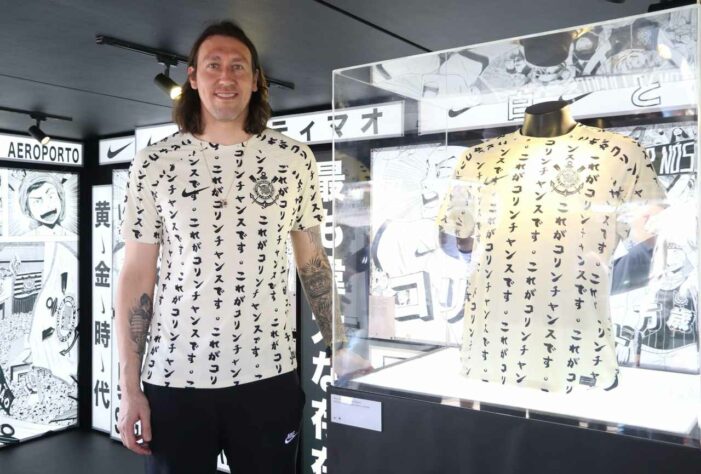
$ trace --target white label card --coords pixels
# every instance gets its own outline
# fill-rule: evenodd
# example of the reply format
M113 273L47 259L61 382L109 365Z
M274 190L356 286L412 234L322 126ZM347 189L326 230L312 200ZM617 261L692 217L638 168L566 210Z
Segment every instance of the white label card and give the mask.
M382 403L380 402L352 397L337 395L331 395L331 421L333 422L380 432L382 431Z

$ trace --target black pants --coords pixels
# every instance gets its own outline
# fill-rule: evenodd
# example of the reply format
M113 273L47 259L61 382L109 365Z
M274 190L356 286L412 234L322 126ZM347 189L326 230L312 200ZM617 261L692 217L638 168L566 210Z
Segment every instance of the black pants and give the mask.
M300 426L305 397L300 387L297 375L294 371L282 375L234 387L218 389L173 388L144 384L144 392L150 403L152 432L151 455L146 457L146 472L150 474L215 474L218 454L223 450L227 458L232 474L295 474Z

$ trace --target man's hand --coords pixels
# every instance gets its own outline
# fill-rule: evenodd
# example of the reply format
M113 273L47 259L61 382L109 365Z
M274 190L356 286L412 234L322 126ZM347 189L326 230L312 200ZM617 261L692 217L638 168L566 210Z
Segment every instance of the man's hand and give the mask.
M148 444L151 440L150 406L140 387L139 380L153 313L153 296L156 282L157 262L159 251L159 244L148 244L135 241L126 241L124 262L119 277L116 302L114 326L117 336L120 372L120 383L122 390L122 399L118 424L121 440L126 447L138 454L145 455L152 454ZM140 421L142 435L138 440L135 434L135 425Z
M372 371L373 367L368 360L350 350L344 348L336 351L333 355L333 364L334 370L339 377L347 377L364 375Z
M122 442L125 447L138 454L143 455L151 455L149 444L151 437L150 412L149 403L143 392L139 391L129 395L123 394L120 407L120 415L118 425ZM135 432L135 425L139 420L141 423L141 437L137 439Z

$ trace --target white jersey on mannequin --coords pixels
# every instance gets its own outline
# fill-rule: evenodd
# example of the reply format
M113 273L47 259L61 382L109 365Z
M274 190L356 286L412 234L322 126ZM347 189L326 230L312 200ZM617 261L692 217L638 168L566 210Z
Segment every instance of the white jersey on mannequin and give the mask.
M664 193L642 147L630 139L607 131L579 124L567 134L551 138L527 137L518 131L491 140L467 150L456 167L453 183L438 218L442 231L462 238L473 237L473 261L478 262L466 295L462 358L465 374L484 381L525 386L547 391L570 391L576 388L610 388L616 385L618 368L608 306L610 259L620 237L626 234L627 228L619 218L627 204L635 202L643 204L663 199Z

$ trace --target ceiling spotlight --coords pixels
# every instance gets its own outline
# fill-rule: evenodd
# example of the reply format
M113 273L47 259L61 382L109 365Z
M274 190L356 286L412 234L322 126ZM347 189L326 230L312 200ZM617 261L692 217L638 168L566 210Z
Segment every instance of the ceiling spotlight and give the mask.
M38 125L34 125L28 128L29 134L43 145L49 144L50 137L41 130Z
M167 69L165 73L160 73L154 78L154 82L163 90L174 100L180 97L182 90L181 86L179 85L169 77Z
M50 137L43 132L40 128L40 122L47 119L44 116L36 114L32 114L31 117L36 120L36 124L29 127L28 131L31 136L43 145L49 144Z
M168 59L160 56L158 58L159 62L165 64L165 71L155 76L154 81L156 85L169 95L171 99L175 100L179 98L182 92L182 87L169 77L169 72L171 64L168 61Z
M170 96L174 100L178 98L182 91L181 87L169 77L169 66L177 67L179 63L187 64L189 59L185 56L163 50L100 34L96 34L95 39L97 45L108 45L151 56L155 56L158 62L166 67L165 72L156 76L153 81ZM266 75L266 80L269 86L276 86L282 88L294 90L296 85L292 82L276 79Z
M41 130L40 126L40 122L48 119L52 119L68 121L74 120L70 117L46 113L47 112L37 112L29 110L0 106L0 111L29 115L32 119L36 121L36 124L29 127L28 132L30 135L43 145L48 144L51 139L48 135Z

